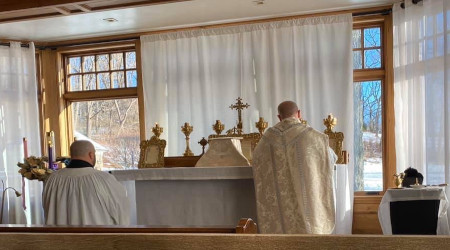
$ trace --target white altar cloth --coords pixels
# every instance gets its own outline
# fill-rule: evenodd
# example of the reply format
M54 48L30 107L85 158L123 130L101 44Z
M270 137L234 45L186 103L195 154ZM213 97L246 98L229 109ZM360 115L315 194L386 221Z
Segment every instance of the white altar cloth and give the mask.
M256 207L252 167L204 167L200 168L190 167L181 167L179 168L159 168L132 170L110 171L116 178L126 186L129 195L132 213L131 218L131 224L170 227L199 227L203 226L234 227L240 218L251 218L256 221ZM336 234L350 234L352 222L352 205L347 166L343 165L336 165L335 179L336 197Z
M388 189L384 195L382 199L379 207L378 214L379 219L384 235L392 235L392 230L390 212L390 202L400 201L421 200L440 200L438 215L437 234L440 235L449 235L450 233L448 220L447 216L448 202L444 189L440 187L430 187L426 188L416 189L411 188L397 189Z
M204 167L200 168L192 167L180 167L176 168L153 168L133 170L111 171L118 181L143 180L189 180L234 179L253 179L252 171L252 167Z
M240 218L252 218L256 221L256 207L252 171L252 167L204 167L200 168L190 167L183 167L179 168L161 168L119 171L111 172L118 180L127 182L135 180L135 197L136 202L134 206L136 211L136 224L167 227L200 227L204 226L227 227L232 227L236 226ZM128 189L131 185L126 185Z

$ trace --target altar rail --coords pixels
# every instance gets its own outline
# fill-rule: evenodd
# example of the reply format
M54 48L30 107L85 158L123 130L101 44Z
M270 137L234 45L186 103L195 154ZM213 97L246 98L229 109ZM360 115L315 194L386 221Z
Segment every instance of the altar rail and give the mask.
M185 250L198 249L226 249L230 250L237 249L346 249L406 249L410 250L437 249L449 249L450 243L450 237L430 236L397 236L353 235L346 236L332 235L265 235L257 234L253 235L239 234L151 234L117 233L104 234L72 233L0 233L0 241L3 249L62 249L181 249Z
M151 234L160 233L204 233L237 234L257 234L257 226L251 218L244 218L239 221L238 225L234 228L201 227L185 228L180 228L172 227L168 228L141 226L131 226L127 227L121 226L55 226L33 225L28 225L6 224L0 225L0 233L64 233L75 234L79 233L98 234L117 234L140 233L153 233Z

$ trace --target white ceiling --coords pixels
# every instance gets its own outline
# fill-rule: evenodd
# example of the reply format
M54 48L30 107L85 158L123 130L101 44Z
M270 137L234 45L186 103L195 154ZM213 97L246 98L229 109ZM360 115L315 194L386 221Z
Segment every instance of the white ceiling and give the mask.
M331 11L379 6L399 2L399 0L264 0L264 4L258 5L252 0L194 0L191 1L131 8L73 15L7 23L0 23L0 39L27 40L38 42L47 42L123 34L192 26L240 21L265 18ZM110 23L102 20L106 18L114 18L119 21Z

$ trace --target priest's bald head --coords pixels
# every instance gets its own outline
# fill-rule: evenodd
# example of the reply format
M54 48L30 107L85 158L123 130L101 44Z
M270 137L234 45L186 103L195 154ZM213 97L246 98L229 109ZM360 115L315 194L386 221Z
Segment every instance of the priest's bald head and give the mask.
M95 151L95 147L94 146L91 142L84 140L78 140L74 142L73 142L70 147L70 151L71 159L74 160L82 160L87 162L94 166L96 161Z
M301 118L301 114L296 103L292 101L284 101L278 105L278 117L280 120L281 121L287 118L293 117L296 118L300 119Z

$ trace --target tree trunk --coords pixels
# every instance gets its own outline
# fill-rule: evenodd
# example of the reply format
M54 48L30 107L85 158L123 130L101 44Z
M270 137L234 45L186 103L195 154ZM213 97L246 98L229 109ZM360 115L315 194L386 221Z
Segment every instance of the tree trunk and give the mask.
M363 111L364 103L362 97L362 83L356 83L354 86L354 111L355 116L354 125L354 163L355 161L354 170L354 191L364 191L364 156L363 133Z

